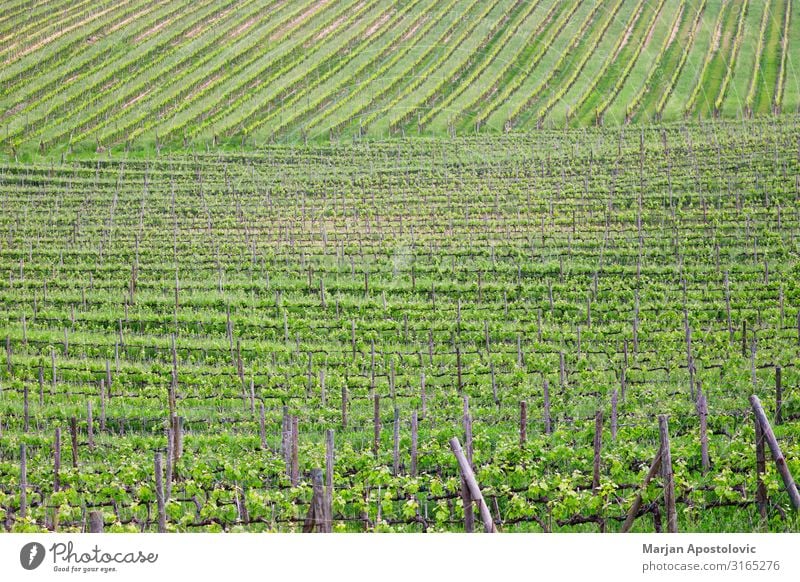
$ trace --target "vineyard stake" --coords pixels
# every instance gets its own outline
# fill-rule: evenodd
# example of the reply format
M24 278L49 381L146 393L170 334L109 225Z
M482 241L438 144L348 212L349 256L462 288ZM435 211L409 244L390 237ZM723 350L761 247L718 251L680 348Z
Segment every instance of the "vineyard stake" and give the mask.
M487 533L498 533L495 526L488 507L485 502L469 462L464 454L457 436L450 439L450 445L458 463L462 478L468 489L471 498L477 502L481 518L484 524L484 528Z
M520 447L524 448L527 441L527 405L525 400L520 402L520 422L519 426L520 436Z
M593 483L592 488L595 495L598 493L600 486L600 474L601 456L602 440L603 414L601 410L597 410L595 417L595 429L593 447L594 445L593 474Z
M767 492L766 487L763 481L763 476L766 471L766 458L764 442L764 434L758 418L754 416L755 437L756 451L756 471L757 479L756 500L760 516L763 520L767 518Z
M613 389L611 396L611 427L610 425L612 443L616 441L618 425L618 393L617 389Z
M88 445L90 450L94 450L94 437L93 420L91 400L87 404L87 429Z
M260 411L259 426L261 447L262 451L267 449L266 433L265 418L265 408L263 400L260 402L259 413Z
M158 533L166 533L166 518L164 492L162 470L162 454L157 452L154 459L155 481L156 495L158 518Z
M20 517L24 519L27 513L27 469L26 446L23 442L20 446Z
M331 529L330 521L326 520L325 503L325 495L323 485L323 480L322 469L318 468L311 469L312 483L312 498L310 506L303 525L303 533L312 533L315 529L320 533L330 533Z
M54 438L54 486L53 488L54 492L58 492L60 488L60 478L61 456L61 428L56 426Z
M73 416L70 420L71 443L72 447L72 462L73 468L77 468L78 462L78 452L77 429L77 418Z
M757 419L761 426L764 436L771 451L777 469L783 480L793 506L796 510L800 510L800 495L786 463L785 459L781 451L776 438L767 418L759 399L756 395L751 395L750 402Z
M550 404L549 387L548 380L544 379L543 385L544 399L544 430L546 435L550 435L552 428L550 412Z
M291 485L296 488L299 484L299 472L298 449L298 443L299 439L298 430L298 416L291 416Z
M675 499L674 482L669 438L668 417L662 414L658 416L661 445L661 467L663 480L664 494L664 499L667 516L667 531L670 533L677 533L677 516L675 504Z
M341 423L343 429L347 427L347 387L346 380L344 384L343 382L341 393L342 393L341 400Z
M334 465L335 459L334 432L331 428L326 431L326 485L325 514L328 528L332 528L333 504L334 478Z
M782 424L782 370L781 366L776 366L775 371L775 383L776 399L775 420L775 424L778 425Z
M400 423L399 410L396 406L394 409L393 436L393 475L398 477L400 468L399 457L400 431Z
M704 475L710 470L710 463L708 447L707 422L708 411L706 395L701 393L697 402L696 408L699 419L701 452L702 471Z
M660 472L661 466L661 451L659 450L654 458L649 470L639 488L633 503L629 509L624 523L621 529L621 533L627 533L631 528L638 514L642 504L642 497L652 479Z
M104 533L104 520L102 512L97 510L94 510L89 513L89 533Z
M412 413L411 428L412 435L411 436L411 477L417 477L418 435L418 415L415 409Z
M373 451L373 455L377 458L379 450L380 434L381 429L380 416L380 396L376 394L374 397L374 411L373 416L374 430Z

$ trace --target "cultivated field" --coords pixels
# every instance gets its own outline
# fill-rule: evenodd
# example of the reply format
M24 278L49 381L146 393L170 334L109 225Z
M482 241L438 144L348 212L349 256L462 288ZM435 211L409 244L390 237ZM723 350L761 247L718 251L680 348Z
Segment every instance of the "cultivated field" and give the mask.
M88 151L169 146L203 148L217 144L345 140L421 134L431 136L490 134L544 128L721 117L738 118L797 111L800 100L800 25L800 2L789 0L605 0L597 2L542 0L404 0L323 0L79 1L53 0L36 3L20 0L7 2L0 17L0 136L4 153Z
M5 164L0 169L0 340L5 343L0 375L0 517L9 531L83 530L91 511L101 511L106 531L299 531L310 506L313 468L326 468L326 431L333 430L333 531L464 531L464 511L458 470L448 440L456 435L472 455L477 479L497 526L503 531L618 531L659 448L659 414L667 414L678 526L681 531L798 531L797 515L769 456L763 475L765 501L759 504L751 393L760 396L791 472L800 475L799 308L798 265L800 173L797 120L540 132L524 135L318 146L271 146L257 152L165 155L148 159ZM634 531L668 529L661 476L644 491ZM156 488L155 454L163 454L163 488ZM707 425L708 460L701 449L702 425ZM781 373L782 405L777 411L776 376ZM164 490L163 524L158 524L159 491Z

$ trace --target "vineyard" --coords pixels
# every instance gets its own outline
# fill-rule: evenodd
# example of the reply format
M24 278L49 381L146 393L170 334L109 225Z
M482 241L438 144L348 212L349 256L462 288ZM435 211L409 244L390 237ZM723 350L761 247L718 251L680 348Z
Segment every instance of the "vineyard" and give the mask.
M796 116L749 120L536 131L503 135L236 148L6 163L0 169L0 521L6 531L300 531L322 510L334 531L465 531L487 520L472 508L450 440L458 438L495 526L501 532L621 531L628 515L634 531L702 531L797 532L800 523L779 469L758 447L751 395L758 396L791 473L800 476L800 130ZM73 89L56 67L75 67L114 94L144 92L140 108L103 114L103 94L86 109L55 106L61 133L80 126L86 134L166 127L228 127L250 122L269 132L271 118L288 129L338 119L334 100L311 119L303 107L337 85L345 71L375 74L365 51L352 49L347 63L332 56L379 22L372 35L463 35L462 47L536 21L535 33L559 50L590 55L571 90L591 113L593 75L620 74L619 62L594 63L593 43L628 26L632 36L617 49L630 63L650 52L648 82L662 89L658 49L691 73L694 59L712 79L708 37L715 20L740 36L720 41L720 50L738 51L733 77L717 80L724 112L744 69L760 71L745 47L764 33L762 59L772 58L772 16L788 19L791 3L776 5L766 19L752 12L758 4L730 2L713 18L711 0L700 6L668 0L618 8L628 22L583 5L475 3L470 10L487 10L486 29L471 30L475 19L446 22L412 2L303 12L287 3L274 8L261 33L283 38L326 37L304 58L320 65L290 85L263 84L286 110L253 96L260 109L233 119L248 108L212 99L181 99L180 110L154 116L179 86L213 97L217 83L246 86L292 66L297 56L284 41L268 49L288 51L265 68L247 50L218 73L178 47L187 42L212 64L217 46L208 35L233 34L253 18L215 5L184 11L171 4L111 5L90 20L79 11L41 34L60 35L47 72L24 68L33 47L6 48L5 78L18 73L15 95L40 88L26 106L42 113ZM142 49L137 54L107 53L98 73L87 73L101 53L69 29L78 24L111 38L111 28L136 15ZM498 75L520 45L486 44L492 64L470 61L463 51L430 54L461 75ZM141 63L150 50L182 82L147 90L158 68L114 80L127 58ZM604 92L606 116L617 107L614 93L642 115L665 93L646 92L633 101L625 81ZM708 107L683 74L677 74L664 110ZM536 110L561 115L550 84L513 116L522 123L537 123ZM698 40L670 45L659 10L672 16L678 33ZM486 98L469 88L448 99L450 109ZM400 70L423 57L394 50L386 55ZM18 135L32 140L46 126L34 115ZM655 459L670 467L669 481L658 475L643 487ZM756 84L752 108L769 110L773 100ZM553 66L546 43L532 48L541 67ZM22 26L25 10L21 3L0 24ZM147 28L168 10L176 12L157 36ZM437 95L434 78L422 81L414 94ZM417 117L393 107L399 127ZM791 104L796 88L786 80L783 104ZM375 84L359 91L382 103ZM163 42L177 42L174 52L155 49ZM323 486L329 508L317 506ZM669 51L686 48L686 62ZM567 39L585 28L576 46Z
M789 0L605 0L598 2L522 0L345 0L337 3L326 0L210 0L44 1L10 0L0 15L0 140L3 155L25 157L40 152L146 151L167 147L207 149L223 144L238 146L295 143L345 143L354 139L411 136L471 137L539 129L675 122L691 119L768 117L798 111L800 104L800 36L800 2Z

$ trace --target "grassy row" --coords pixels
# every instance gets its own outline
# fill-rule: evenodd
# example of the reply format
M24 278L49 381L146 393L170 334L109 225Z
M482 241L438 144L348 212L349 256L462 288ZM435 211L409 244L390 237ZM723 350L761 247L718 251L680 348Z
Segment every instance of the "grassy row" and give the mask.
M660 118L668 100L672 95L682 71L688 59L690 53L694 47L699 25L708 0L703 0L698 8L697 12L690 28L687 42L679 47L681 50L679 59L665 88L661 93L655 106L654 112L655 118Z
M606 12L606 17L599 29L595 31L588 41L586 50L576 64L571 67L571 73L567 78L560 81L557 85L547 101L537 109L534 117L537 127L540 127L553 107L562 100L579 78L584 68L595 53L597 47L615 20L625 0L619 0ZM632 11L628 26L639 12L639 8L644 4L639 0ZM619 37L617 43L621 42L623 37ZM571 116L568 109L566 115Z
M476 49L480 56L475 58L472 64L464 71L456 74L457 84L450 84L450 91L446 90L436 96L433 106L423 115L419 121L420 126L424 127L435 117L444 111L452 118L453 114L449 111L450 105L477 82L479 77L494 63L498 56L518 34L520 29L539 6L539 0L528 2L523 2L519 4L523 9L519 11L519 17L516 19L517 11L512 9L508 16L509 22L505 27L501 27L491 39Z
M585 123L589 122L602 123L603 115L610 104L615 98L627 80L643 49L648 36L653 29L661 13L666 0L662 0L652 8L652 13L649 19L645 19L646 10L651 7L642 5L637 9L642 13L627 22L625 36L630 30L630 37L626 42L622 36L615 46L612 55L608 56L600 72L595 77L593 81L576 103L575 114L576 119L582 119ZM609 89L607 85L611 82L615 83ZM618 66L625 63L621 71ZM593 104L602 99L598 105ZM627 43L623 48L622 41Z
M104 99L111 102L108 108L128 101L137 95L124 92L138 78L138 74L146 73L142 66L146 62L157 68L172 55L167 49L205 19L212 17L220 9L211 1L198 6L196 11L189 11L184 25L171 27L168 33L151 37L134 51L126 50L126 40L121 40L122 49L117 53L119 60L112 58L113 67L96 70L91 66L91 61L85 64L82 74L76 75L65 83L66 90L59 91L57 87L36 106L37 113L27 132L18 130L12 135L20 139L33 140L41 136L49 139L49 143L59 143L78 128L78 115L82 112L91 113L91 107L98 104ZM58 119L58 124L49 125L40 120L51 118ZM179 5L164 17L180 13L183 6ZM191 42L199 42L199 38ZM98 56L102 58L102 51Z
M549 84L559 73L564 71L567 60L595 22L595 17L602 12L603 5L597 2L579 25L576 31L568 38L563 39L569 43L558 56L558 60L548 67L547 74L541 77L537 76L535 88L524 91L524 99L517 100L517 104L511 109L505 122L505 127L509 128L514 126L519 118L536 100L543 91L548 88Z
M679 34L681 23L685 21L688 13L686 0L681 1L675 12L674 20L670 21L669 26L666 31L663 41L645 76L644 80L639 89L630 101L625 104L625 118L626 122L630 121L638 110L645 96L652 92L655 84L657 73L661 72L661 67L668 50L677 40L678 35L676 32L676 38L672 38L672 31L677 30Z

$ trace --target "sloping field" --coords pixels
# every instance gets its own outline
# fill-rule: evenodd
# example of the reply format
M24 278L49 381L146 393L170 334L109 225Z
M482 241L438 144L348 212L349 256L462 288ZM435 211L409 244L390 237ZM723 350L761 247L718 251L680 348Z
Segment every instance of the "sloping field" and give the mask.
M121 148L314 141L421 134L445 136L601 124L647 123L693 118L762 116L795 110L800 100L800 48L794 22L799 4L790 0L604 0L598 3L548 0L410 0L400 3L383 0L177 0L129 0L125 2L50 2L33 6L13 2L0 17L0 142L6 155L27 151L102 151Z

